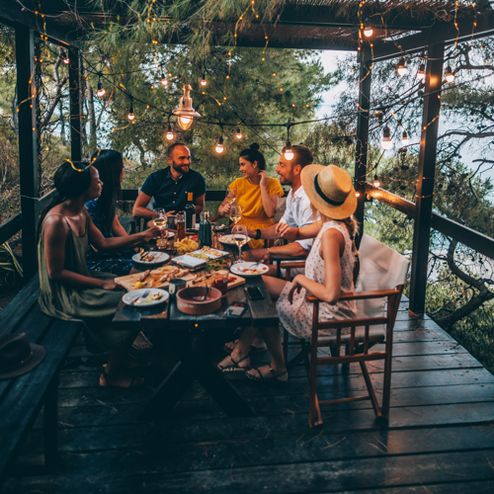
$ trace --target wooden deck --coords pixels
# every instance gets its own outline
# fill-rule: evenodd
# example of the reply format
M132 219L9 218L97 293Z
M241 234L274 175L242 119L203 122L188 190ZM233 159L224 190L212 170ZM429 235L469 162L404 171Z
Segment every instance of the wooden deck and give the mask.
M64 493L242 493L376 492L397 493L408 492L427 493L494 492L494 376L431 320L411 321L403 302L396 326L395 336L390 427L387 431L377 428L369 402L360 402L327 410L323 429L311 430L307 427L307 384L303 366L294 370L286 386L271 387L239 380L238 387L258 412L258 417L246 419L225 417L199 387L192 390L172 415L160 425L145 423L138 418L150 390L108 390L96 387L99 361L85 352L82 341L74 348L61 376L60 391L60 428L61 467L56 474L30 474L25 464L39 462L42 443L40 429L32 431L19 460L18 474L4 482L2 493ZM349 385L341 375L326 368L324 375L328 395L337 395ZM351 372L350 385L362 390L363 380ZM380 381L382 364L372 366L372 379Z

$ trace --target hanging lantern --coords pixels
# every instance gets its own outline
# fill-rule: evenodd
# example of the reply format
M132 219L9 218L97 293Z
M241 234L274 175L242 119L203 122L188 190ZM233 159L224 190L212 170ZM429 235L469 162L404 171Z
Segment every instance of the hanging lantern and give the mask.
M404 57L401 57L396 67L396 69L397 73L401 76L404 76L407 72L407 66Z
M177 117L177 122L180 128L185 131L189 130L192 126L194 122L194 118L202 116L192 108L192 99L190 96L190 92L192 88L189 84L185 84L183 89L184 91L183 95L180 99L179 103L177 107L172 113Z
M385 150L389 150L393 148L393 143L392 141L390 128L386 125L383 130L383 135L381 141L381 147Z

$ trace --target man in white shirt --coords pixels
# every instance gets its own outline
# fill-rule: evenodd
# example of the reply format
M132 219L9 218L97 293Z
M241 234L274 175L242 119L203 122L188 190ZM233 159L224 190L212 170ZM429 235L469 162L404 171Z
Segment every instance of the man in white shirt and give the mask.
M282 185L292 185L287 197L285 211L279 222L264 229L249 231L251 237L257 239L274 239L289 236L295 237L298 228L313 223L319 219L318 214L312 210L310 202L302 186L300 175L304 166L312 163L313 159L312 153L307 147L300 145L292 145L294 157L288 161L284 156L284 147L281 153L279 162L275 169ZM267 259L273 254L286 257L297 257L307 255L314 239L299 239L283 245L247 251L244 255L244 259L255 261ZM283 236L279 233L283 229Z

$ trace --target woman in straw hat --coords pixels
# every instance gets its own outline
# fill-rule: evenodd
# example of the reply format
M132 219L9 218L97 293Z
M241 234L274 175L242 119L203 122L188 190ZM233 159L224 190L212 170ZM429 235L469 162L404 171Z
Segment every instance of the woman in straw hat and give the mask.
M353 277L355 258L355 250L354 237L357 229L355 220L351 217L356 209L357 201L350 175L344 170L334 165L325 166L313 164L304 167L301 174L302 184L311 202L312 207L320 213L322 219L321 226L306 261L305 275L299 274L290 282L269 276L263 278L270 294L278 299L276 306L282 325L292 334L300 338L309 338L311 334L312 318L312 304L305 299L308 292L324 301L320 304L320 319L353 316L355 312L354 302L338 301L341 291L354 291ZM281 344L281 336L278 328L265 328L262 333L271 355L271 365L251 369L246 372L247 377L256 380L267 380L286 381L288 377ZM229 358L237 368L247 369L249 365L248 349L257 330L253 328L245 331Z

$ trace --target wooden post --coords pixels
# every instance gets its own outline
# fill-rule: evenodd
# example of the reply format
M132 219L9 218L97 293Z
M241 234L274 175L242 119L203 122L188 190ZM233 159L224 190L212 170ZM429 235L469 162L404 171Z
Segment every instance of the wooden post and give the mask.
M38 155L38 141L37 114L38 110L37 99L37 90L35 78L35 32L25 26L17 25L15 29L15 38L17 77L17 95L19 131L19 160L22 227L22 259L24 276L25 280L37 272L37 233L39 188L40 182Z
M418 168L418 175L416 189L416 206L413 242L413 254L411 272L410 303L410 313L418 316L424 313L430 240L436 156L440 109L440 102L443 71L444 43L429 45L428 52L424 102Z
M81 91L81 59L78 47L70 46L68 50L69 58L69 84L70 106L70 116L71 152L71 159L74 161L80 161L82 158L82 114Z
M369 50L363 48L359 53L359 61L360 65L359 76L359 90L358 111L356 135L356 157L354 177L354 182L355 190L359 193L357 209L355 214L356 218L360 225L360 230L358 244L363 233L364 222L365 188L367 168L368 144L369 118L370 100L372 59L371 61Z

